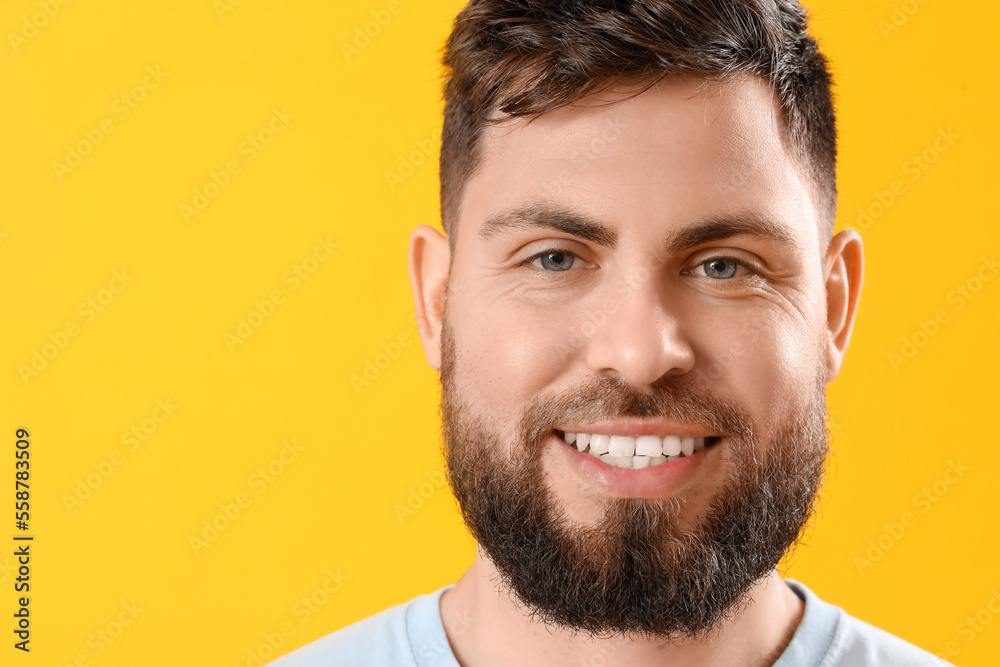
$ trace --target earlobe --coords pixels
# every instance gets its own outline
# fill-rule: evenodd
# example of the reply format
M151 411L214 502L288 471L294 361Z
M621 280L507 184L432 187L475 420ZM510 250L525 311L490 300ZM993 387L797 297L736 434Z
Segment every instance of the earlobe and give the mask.
M447 238L431 226L421 224L411 233L408 254L408 262L411 285L414 297L418 329L427 362L434 370L440 370L441 360L441 334L450 260L450 250Z
M839 374L850 339L857 311L862 286L864 269L863 246L860 235L854 229L845 229L834 236L830 243L827 253L824 272L827 301L827 382L831 381Z

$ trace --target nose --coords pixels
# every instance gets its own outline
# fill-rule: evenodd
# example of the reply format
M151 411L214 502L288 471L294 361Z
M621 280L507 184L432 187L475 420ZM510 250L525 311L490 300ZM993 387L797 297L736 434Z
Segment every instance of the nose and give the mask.
M589 339L586 360L592 372L602 377L620 377L637 387L649 386L665 375L680 375L691 371L696 363L693 347L683 333L683 323L678 310L670 308L666 296L657 289L653 280L628 290L618 290L605 302L618 304Z

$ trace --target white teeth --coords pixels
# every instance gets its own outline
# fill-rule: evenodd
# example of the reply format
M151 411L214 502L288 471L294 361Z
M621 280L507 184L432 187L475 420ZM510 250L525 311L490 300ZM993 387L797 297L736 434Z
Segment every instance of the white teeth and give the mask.
M657 436L639 436L635 442L635 454L641 456L660 456L662 453L662 446L661 439Z
M590 441L590 447L592 451L598 454L605 454L609 452L610 440L610 436L601 434L593 434Z
M650 435L636 437L564 432L563 439L581 452L587 453L609 465L625 469L642 469L658 465L690 455L705 448L707 439L703 437L683 437L672 435L662 437ZM713 443L719 438L712 438Z
M688 456L694 453L694 437L685 437L681 439L681 452L684 456Z
M617 457L630 457L634 456L636 442L634 438L622 436L611 436L609 440L609 448L608 453Z

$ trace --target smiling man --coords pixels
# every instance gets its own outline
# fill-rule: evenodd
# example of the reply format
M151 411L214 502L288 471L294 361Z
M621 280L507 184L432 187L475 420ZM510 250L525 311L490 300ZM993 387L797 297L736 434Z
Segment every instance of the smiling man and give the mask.
M443 235L428 226L417 227L409 244L411 275L425 357L441 373L444 432L450 483L479 547L476 561L456 584L346 628L287 657L280 665L396 665L488 667L535 665L659 665L836 666L944 664L917 648L849 616L775 570L811 515L827 452L824 388L840 371L857 309L863 270L861 239L852 229L832 234L836 206L834 117L825 62L806 30L805 14L797 1L621 0L592 1L473 0L457 19L445 60L450 69L441 158Z

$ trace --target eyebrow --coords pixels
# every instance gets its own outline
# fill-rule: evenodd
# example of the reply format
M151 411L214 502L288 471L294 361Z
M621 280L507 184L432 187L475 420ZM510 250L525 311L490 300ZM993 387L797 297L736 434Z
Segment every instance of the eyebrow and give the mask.
M501 234L543 228L553 229L579 238L611 248L615 248L619 237L613 229L579 212L565 207L544 203L534 203L510 210L492 214L484 222L479 232L479 237L487 240Z
M618 241L618 235L615 230L578 211L562 206L545 203L534 203L492 214L485 220L479 232L479 237L488 240L502 234L541 228L548 228L614 249ZM666 252L672 254L692 249L701 245L737 236L748 236L754 238L768 240L799 247L798 243L788 228L754 212L713 216L692 224L668 237L664 245Z
M756 213L747 213L743 214L715 216L691 225L673 234L667 238L665 245L666 253L676 253L691 249L701 245L737 236L745 236L787 244L797 248L799 244L786 226L775 222Z

